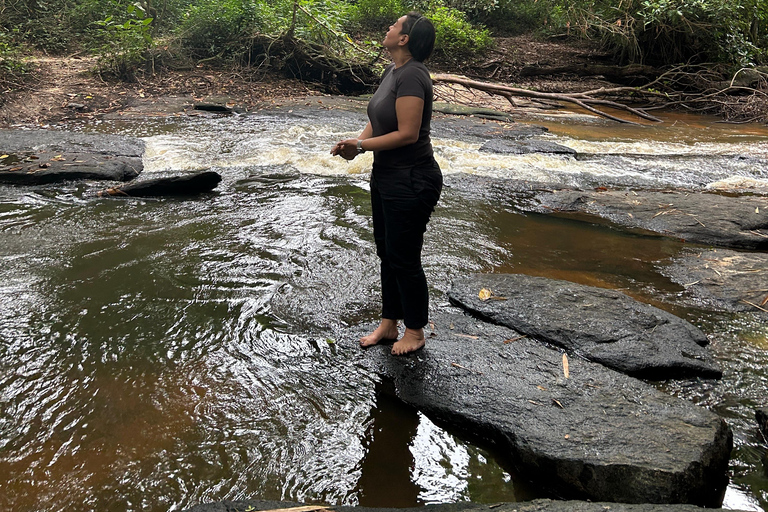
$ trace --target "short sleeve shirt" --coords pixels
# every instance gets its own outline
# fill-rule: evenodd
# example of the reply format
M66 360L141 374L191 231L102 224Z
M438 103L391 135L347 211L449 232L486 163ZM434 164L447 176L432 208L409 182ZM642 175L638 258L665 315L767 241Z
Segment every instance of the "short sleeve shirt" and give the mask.
M398 130L395 102L399 97L414 96L424 100L421 125L418 139L415 143L390 150L378 151L374 153L374 162L379 166L400 169L412 167L420 162L431 161L433 153L430 137L430 123L432 115L433 87L428 68L422 63L412 59L396 69L393 63L385 69L381 83L368 104L367 112L375 137Z

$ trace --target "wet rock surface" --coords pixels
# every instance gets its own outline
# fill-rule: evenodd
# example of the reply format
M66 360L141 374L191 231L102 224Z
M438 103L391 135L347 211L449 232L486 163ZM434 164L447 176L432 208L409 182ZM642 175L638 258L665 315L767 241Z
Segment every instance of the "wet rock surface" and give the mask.
M514 329L533 338L564 348L572 353L630 375L652 379L662 379L691 377L718 378L723 374L708 351L703 347L708 341L705 334L688 322L657 308L637 301L617 291L576 284L570 282L518 274L478 274L455 280L448 294L451 301L485 320ZM489 290L492 296L484 301L478 295L482 289Z
M626 504L601 502L596 503L583 501L556 501L543 499L526 502L505 503L492 505L468 503L446 504L437 504L414 508L400 508L396 509L343 506L332 506L325 509L337 512L490 512L603 512L609 511L618 512L701 512L724 509L704 509L691 505ZM223 501L199 505L189 508L186 512L251 512L295 508L303 505L297 503L279 502L256 500L243 500L241 501ZM318 506L314 508L307 505L303 512L321 512L325 508Z
M768 442L768 407L766 408L757 409L755 414L758 425L763 436Z
M38 130L0 130L0 155L4 156L0 161L0 183L23 185L32 185L53 183L72 180L99 180L128 181L135 178L143 169L142 155L144 151L144 143L138 139L109 135L94 135L60 131Z
M768 198L748 196L731 197L708 193L607 191L599 192L563 190L557 192L540 194L537 199L543 210L566 212L580 212L598 216L623 226L648 230L664 235L683 239L687 242L706 244L723 247L764 250L768 249Z
M764 315L768 313L768 253L742 252L726 249L690 249L687 253L674 259L670 265L661 268L661 272L669 277L675 282L685 287L687 293L694 297L700 305L717 310L732 312L749 311Z
M433 118L431 134L433 138L456 138L460 140L474 141L482 143L492 139L497 139L510 141L529 139L543 134L549 131L544 127L531 125L510 123L480 122L476 119L456 117Z
M567 357L506 327L490 324L460 313L444 313L433 316L434 325L425 349L406 357L391 357L389 346L375 346L361 353L361 363L394 382L396 395L437 422L483 444L491 444L518 472L556 497L637 503L684 503L719 506L727 481L726 473L732 441L729 427L717 415L683 400L661 393L647 383L577 357ZM366 331L354 330L339 337L349 348L358 350L356 340Z
M182 175L143 180L138 182L133 182L120 187L114 187L98 193L99 196L132 197L171 196L191 196L209 192L215 188L222 179L221 175L213 171L204 171L193 173L187 173Z
M492 139L482 145L479 151L502 154L518 154L541 153L575 155L576 151L565 146L547 141L536 140L520 141L511 141L500 139Z

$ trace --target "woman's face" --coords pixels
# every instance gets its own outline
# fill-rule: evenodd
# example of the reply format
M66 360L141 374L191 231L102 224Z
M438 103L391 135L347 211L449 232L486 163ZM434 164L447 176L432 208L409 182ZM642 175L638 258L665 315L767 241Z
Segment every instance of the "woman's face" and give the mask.
M397 20L394 24L390 26L384 38L383 45L385 48L389 48L396 47L400 41L403 24L408 17L404 15Z

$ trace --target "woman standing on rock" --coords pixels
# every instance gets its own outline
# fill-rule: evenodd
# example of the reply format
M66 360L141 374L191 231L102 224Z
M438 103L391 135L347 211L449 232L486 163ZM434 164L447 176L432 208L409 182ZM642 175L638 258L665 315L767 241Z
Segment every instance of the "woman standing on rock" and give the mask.
M430 137L433 91L429 72L423 62L431 55L435 40L435 30L431 21L416 12L409 12L390 27L383 42L393 61L385 70L380 85L367 106L369 122L357 138L343 140L335 144L330 153L350 160L367 151L375 152L371 180L372 217L377 254L381 261L382 317L379 326L370 334L360 339L361 346L368 347L384 340L395 340L398 336L397 320L402 318L406 328L403 337L393 344L392 353L400 356L420 349L425 345L424 327L428 321L428 288L421 262L423 234L442 190L442 174L434 158Z

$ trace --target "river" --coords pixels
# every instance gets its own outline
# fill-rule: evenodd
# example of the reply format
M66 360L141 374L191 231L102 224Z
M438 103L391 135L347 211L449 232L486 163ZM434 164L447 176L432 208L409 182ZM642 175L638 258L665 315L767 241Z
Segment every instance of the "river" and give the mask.
M377 263L372 244L368 198L369 153L349 163L327 154L334 141L355 135L365 121L360 111L313 104L233 116L213 115L117 119L69 125L67 129L138 136L146 141L145 176L209 167L224 176L216 193L196 199L105 199L94 196L102 184L85 183L19 188L0 186L0 509L21 512L43 510L166 511L220 499L266 499L371 506L403 506L472 500L483 504L540 497L496 454L462 440L382 392L380 378L363 368L328 334L349 325L375 322L378 309ZM768 324L754 313L728 314L703 310L660 270L690 245L677 240L622 230L594 219L523 214L510 199L466 194L456 177L488 177L587 187L683 188L698 191L741 184L768 195L768 127L724 124L699 116L664 113L662 125L639 127L553 113L534 120L549 129L544 139L578 150L579 155L497 155L478 151L481 143L437 132L433 143L448 184L428 230L424 258L434 310L446 307L450 280L470 272L520 272L618 289L687 319L705 331L725 372L722 381L680 381L656 383L659 388L707 407L724 417L735 433L726 508L768 511L767 449L754 420L754 407L768 405Z

